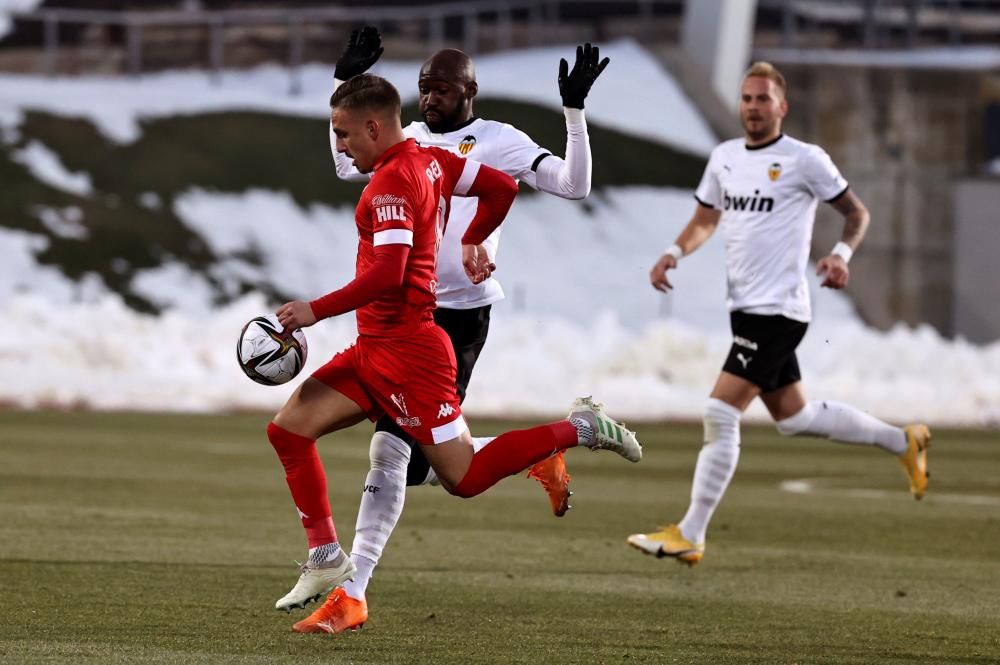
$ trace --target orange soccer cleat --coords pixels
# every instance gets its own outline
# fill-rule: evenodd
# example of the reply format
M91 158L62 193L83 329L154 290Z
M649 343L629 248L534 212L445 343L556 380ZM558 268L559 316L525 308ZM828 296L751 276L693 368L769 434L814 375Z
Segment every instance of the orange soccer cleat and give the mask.
M571 477L566 468L563 451L559 452L533 465L528 473L528 477L538 480L547 493L549 497L553 513L557 517L563 516L571 506L569 504L569 497L573 495L569 490L569 482Z
M324 632L336 634L348 630L358 630L362 628L368 617L367 604L365 600L357 600L347 595L342 587L337 587L328 597L323 605L316 610L308 617L294 624L293 631L301 633L309 633Z

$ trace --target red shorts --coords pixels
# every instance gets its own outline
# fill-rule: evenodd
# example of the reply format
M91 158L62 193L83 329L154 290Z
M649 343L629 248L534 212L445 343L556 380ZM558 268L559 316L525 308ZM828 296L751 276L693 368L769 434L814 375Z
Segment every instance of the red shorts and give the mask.
M420 443L426 445L441 443L457 437L468 428L461 411L456 385L456 360L452 344L445 331L432 322L408 336L393 338L359 337L354 344L338 354L313 373L312 377L343 394L358 404L373 422L385 413Z

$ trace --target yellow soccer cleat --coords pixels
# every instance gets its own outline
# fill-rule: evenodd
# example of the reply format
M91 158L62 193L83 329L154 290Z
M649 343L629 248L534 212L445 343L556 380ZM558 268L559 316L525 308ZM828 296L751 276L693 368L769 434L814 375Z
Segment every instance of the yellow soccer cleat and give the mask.
M368 618L367 604L365 600L357 600L347 595L343 588L337 588L329 596L323 605L316 610L308 617L294 624L293 631L301 633L314 633L323 632L335 634L349 630L354 631L361 629Z
M660 558L671 557L690 566L694 566L702 559L704 552L704 544L694 544L685 538L676 524L671 524L656 532L645 534L633 534L627 538L629 545L646 553Z
M554 455L533 465L529 471L528 477L536 479L543 487L549 498L553 513L557 517L563 516L570 507L568 498L573 495L569 488L569 482L571 477L566 468L563 451L559 451Z
M929 475L927 467L927 450L930 446L931 434L929 428L922 424L915 424L904 427L907 441L907 451L897 456L909 479L910 490L916 500L922 499L926 491Z

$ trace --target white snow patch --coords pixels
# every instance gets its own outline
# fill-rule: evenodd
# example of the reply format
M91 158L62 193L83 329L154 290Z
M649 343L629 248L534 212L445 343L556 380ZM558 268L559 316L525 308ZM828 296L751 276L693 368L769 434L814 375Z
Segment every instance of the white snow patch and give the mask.
M228 71L216 79L206 72L181 71L146 75L137 78L111 77L51 77L0 75L0 125L18 125L23 109L39 109L58 115L86 117L111 139L125 144L138 139L142 119L225 110L259 110L324 118L329 114L328 100L332 89L332 68L327 65L308 65L296 71L303 93L289 95L290 71L284 67L268 65L245 71ZM634 42L625 39L602 46L602 53L612 61L587 98L587 116L594 122L707 156L717 140L692 102L683 93L674 79L653 57ZM557 85L558 59L574 57L572 45L482 55L475 59L482 97L510 98L541 104L559 112L562 108ZM420 61L386 61L377 63L372 72L387 78L397 86L405 104L416 100ZM546 146L561 154L565 146Z
M57 189L81 196L89 196L93 191L90 176L85 173L73 173L67 170L56 153L38 141L31 141L26 147L12 154L13 160L26 166L35 178Z
M41 2L41 0L0 0L0 39L4 38L10 31L13 26L13 22L11 14L19 12L26 12L34 10Z

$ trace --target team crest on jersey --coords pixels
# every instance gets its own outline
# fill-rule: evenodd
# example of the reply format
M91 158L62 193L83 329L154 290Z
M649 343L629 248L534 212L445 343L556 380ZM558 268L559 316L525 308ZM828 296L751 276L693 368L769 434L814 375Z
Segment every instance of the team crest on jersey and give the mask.
M768 169L768 175L771 181L776 181L780 177L782 170L781 164L776 162L771 164Z
M472 150L478 140L472 135L466 135L458 145L458 150L462 155L466 155Z

